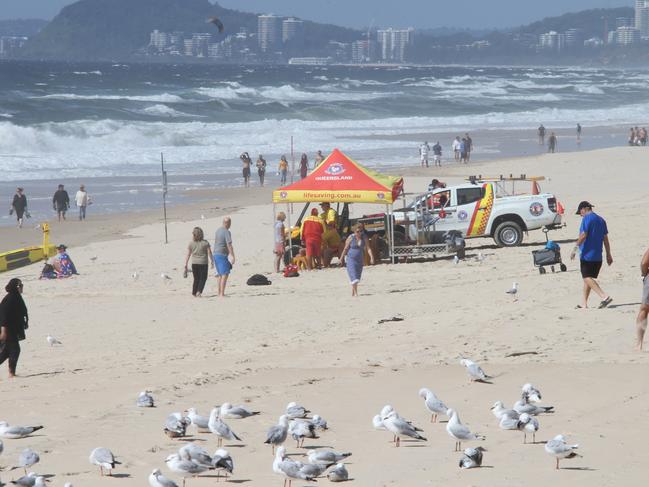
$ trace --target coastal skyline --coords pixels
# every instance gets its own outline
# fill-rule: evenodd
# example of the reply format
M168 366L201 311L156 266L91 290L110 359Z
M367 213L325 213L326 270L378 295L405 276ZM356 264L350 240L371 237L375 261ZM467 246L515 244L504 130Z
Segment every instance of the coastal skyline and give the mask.
M396 27L435 28L443 27L477 29L508 28L534 21L546 17L592 8L608 8L624 6L632 6L633 2L621 0L572 0L566 1L554 0L526 5L526 9L520 9L520 2L512 0L499 0L493 3L487 3L476 0L445 1L433 7L424 0L405 0L399 4L399 9L382 8L379 12L371 0L356 0L352 5L342 0L327 0L318 4L301 2L294 0L223 0L218 3L224 7L259 13L274 13L280 15L293 15L306 19L357 28L365 27L372 23L377 26L391 25ZM5 0L0 15L0 19L35 18L52 19L65 6L73 3L77 0Z

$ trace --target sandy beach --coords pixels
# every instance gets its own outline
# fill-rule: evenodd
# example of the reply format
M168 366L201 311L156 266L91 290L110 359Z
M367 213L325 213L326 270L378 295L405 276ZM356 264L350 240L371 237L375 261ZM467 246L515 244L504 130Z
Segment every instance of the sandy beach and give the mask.
M160 210L52 224L53 242L65 242L81 274L68 280L39 281L40 263L1 275L3 284L11 277L23 278L30 319L16 380L7 381L5 364L0 371L0 419L19 425L41 424L46 427L30 438L5 441L0 466L16 465L20 451L29 446L42 454L32 471L51 476L53 486L147 485L147 476L155 467L180 484L163 460L185 443L162 434L166 415L195 406L203 416L223 401L245 405L262 413L249 419L227 421L243 442L225 442L236 464L232 482L253 486L281 485L284 479L273 472L270 447L263 444L267 428L275 424L289 401L297 401L328 420L330 429L298 449L290 439L285 443L292 458L298 459L311 448L328 447L353 453L346 464L354 485L365 486L646 485L644 438L647 432L649 354L633 352L635 317L640 299L639 261L649 242L646 224L646 149L625 147L585 152L562 153L435 169L404 168L406 192L422 192L433 176L453 184L470 175L545 175L542 189L556 194L566 209L567 227L550 235L561 244L568 272L539 275L530 253L546 242L540 230L529 234L521 247L500 249L489 239L468 240L467 259L455 265L451 259L366 268L358 299L352 299L344 268L305 273L295 280L272 275L272 211L270 188L219 190L217 204L195 203L174 207L170 211L169 244L165 245ZM577 310L582 284L577 264L567 258L580 225L575 206L586 198L608 222L614 263L600 274L601 285L615 299L608 309ZM193 226L201 226L211 240L224 214L232 215L232 232L237 259L225 300L215 297L216 280L211 277L203 299L191 297L191 280L181 278L185 252ZM459 456L443 424L433 424L417 392L422 386L432 389L472 430L486 435L483 468L466 471L458 469ZM524 445L519 431L501 431L489 408L499 399L511 408L526 381L535 384L556 413L539 416L538 445ZM423 429L428 442L406 442L396 449L388 432L373 430L371 420L386 403ZM584 457L564 461L559 472L541 443L564 433ZM115 471L119 478L102 478L88 460L89 451L98 446L110 448L122 463ZM35 229L0 228L1 250L39 243L41 233ZM473 358L494 378L491 384L469 383L459 357ZM212 453L218 448L216 435L198 434L190 427L191 439ZM134 406L139 391L152 390L158 407L145 409ZM246 278L255 273L266 273L274 284L266 287L246 287ZM187 487L214 485L216 478L211 474L187 481ZM3 483L20 476L22 470L4 471L0 473ZM352 209L356 217L380 209L369 205ZM521 286L517 297L504 294L514 280ZM63 345L49 348L45 338L50 333ZM378 323L399 313L404 321ZM487 258L481 263L474 258L479 251Z

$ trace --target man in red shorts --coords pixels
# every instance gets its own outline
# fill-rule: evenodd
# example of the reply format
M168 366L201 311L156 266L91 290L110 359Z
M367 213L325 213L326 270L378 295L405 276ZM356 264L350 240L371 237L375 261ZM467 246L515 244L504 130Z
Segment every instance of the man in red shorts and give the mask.
M318 263L321 252L322 242L322 236L325 230L323 221L319 218L317 208L313 208L311 211L311 215L306 217L302 224L300 232L301 239L306 249L307 263L307 269L312 270Z

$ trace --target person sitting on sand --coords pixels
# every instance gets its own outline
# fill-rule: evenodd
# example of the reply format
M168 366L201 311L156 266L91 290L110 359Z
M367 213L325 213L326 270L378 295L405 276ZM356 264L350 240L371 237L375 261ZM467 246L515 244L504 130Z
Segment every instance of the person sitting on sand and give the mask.
M305 248L301 248L299 251L299 254L292 259L292 264L298 266L299 271L300 270L306 270L308 267L307 257Z
M57 278L65 278L69 277L73 275L78 275L76 268L67 251L67 247L61 243L57 248L58 253L50 261L50 263L54 268L55 273Z

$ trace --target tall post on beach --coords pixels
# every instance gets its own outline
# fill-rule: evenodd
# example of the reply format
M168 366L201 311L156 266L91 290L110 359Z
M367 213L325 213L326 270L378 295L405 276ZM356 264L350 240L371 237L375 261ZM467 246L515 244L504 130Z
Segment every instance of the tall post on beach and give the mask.
M294 180L295 167L294 148L294 139L292 135L291 137L291 184L293 184ZM289 213L293 213L293 204L291 203L289 207L290 209Z
M168 235L167 218L166 201L166 197L168 188L167 181L167 173L164 168L164 156L161 152L161 163L163 194L163 212L164 218L165 240L165 244L168 244Z

